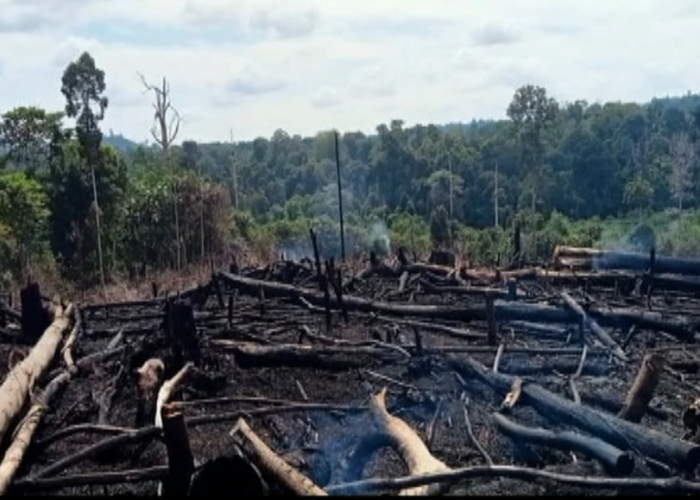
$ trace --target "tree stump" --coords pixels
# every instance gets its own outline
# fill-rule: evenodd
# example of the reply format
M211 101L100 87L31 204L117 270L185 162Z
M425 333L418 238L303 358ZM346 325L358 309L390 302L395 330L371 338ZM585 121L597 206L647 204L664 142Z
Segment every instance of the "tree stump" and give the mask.
M166 335L172 347L175 363L175 369L178 370L184 366L184 364L191 361L198 366L201 360L201 354L197 335L193 309L191 305L181 302L174 302L168 304L166 313L167 317L166 322Z
M30 339L37 340L49 326L51 322L48 311L43 307L42 298L38 283L31 283L25 288L21 290L20 297L21 301L22 329L23 335Z

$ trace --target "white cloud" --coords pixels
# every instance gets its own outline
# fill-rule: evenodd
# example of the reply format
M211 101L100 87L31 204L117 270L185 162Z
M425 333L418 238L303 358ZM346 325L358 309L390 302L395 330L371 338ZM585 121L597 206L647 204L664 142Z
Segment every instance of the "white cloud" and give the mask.
M225 103L227 99L232 99L234 102L242 97L251 96L260 96L279 91L287 87L288 82L271 72L264 72L250 65L246 65L239 73L229 79L226 83L224 91L224 97L219 101Z
M502 117L516 86L527 83L543 84L559 99L616 100L646 100L655 95L699 90L700 75L697 18L700 12L694 0L636 0L632 2L552 0L431 0L357 0L353 2L307 0L0 0L0 60L2 85L0 112L15 105L32 104L54 109L64 108L59 82L64 67L87 49L105 71L110 101L104 126L141 141L147 138L153 115L135 72L140 71L154 81L166 75L172 83L172 101L187 118L182 130L182 139L224 140L232 126L237 139L272 134L277 127L295 134L313 134L318 130L333 128L372 131L378 123L401 117L409 124Z
M495 24L490 24L480 28L473 33L473 40L476 45L486 46L506 44L510 44L518 41L520 37L516 32L503 26Z

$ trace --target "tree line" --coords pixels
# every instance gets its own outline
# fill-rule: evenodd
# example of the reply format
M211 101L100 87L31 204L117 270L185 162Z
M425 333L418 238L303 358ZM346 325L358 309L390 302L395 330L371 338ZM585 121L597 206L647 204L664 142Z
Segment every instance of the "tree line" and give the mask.
M87 52L66 68L60 85L67 104L62 112L22 106L4 112L0 122L0 270L5 280L24 280L41 267L87 287L120 276L142 274L147 269L180 269L247 249L279 248L293 254L308 254L308 226L315 226L326 254L339 254L335 131L324 131L311 138L276 131L271 138L202 144L186 140L177 145L181 122L166 79L154 86L141 76L143 86L154 98L153 147L104 138L99 126L109 108L107 77ZM511 231L517 225L532 233L557 220L589 221L666 210L695 208L700 197L698 155L700 144L700 96L692 94L645 103L559 103L541 87L526 85L516 90L506 109L507 119L460 124L407 126L399 119L378 126L374 135L351 131L339 135L338 148L349 251L373 249L386 252L389 242L421 251L434 246L459 246L468 256L502 263ZM550 241L539 244L532 238L533 255L546 251Z

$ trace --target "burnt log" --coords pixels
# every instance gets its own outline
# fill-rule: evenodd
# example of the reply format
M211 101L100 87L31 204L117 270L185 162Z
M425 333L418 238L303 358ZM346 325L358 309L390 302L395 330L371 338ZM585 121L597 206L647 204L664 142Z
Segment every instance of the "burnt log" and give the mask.
M420 305L400 303L387 303L344 294L343 299L346 309L371 313L380 313L397 316L412 316L424 318L463 321L485 321L487 317L486 305L452 306ZM592 308L587 313L603 326L623 327L635 324L642 328L667 332L685 340L693 340L695 327L687 318L675 316L671 318L656 312L620 309ZM495 312L500 321L527 321L545 323L561 323L565 324L578 322L578 317L570 311L557 307L545 305L494 301ZM279 283L264 281L222 273L218 275L231 286L251 295L257 294L258 287L262 287L268 297L286 297L298 300L302 298L313 305L322 306L326 304L324 295L310 289ZM337 307L337 300L331 299L332 306Z
M336 346L314 347L303 345L288 344L274 345L258 345L250 343L224 340L212 340L210 344L233 352L238 365L245 368L252 367L276 367L280 366L295 367L307 367L312 366L316 368L334 370L345 370L349 368L356 368L381 363L397 362L398 358L394 350L371 347Z
M663 433L622 419L616 416L604 413L561 397L536 384L523 384L521 401L531 406L545 418L570 425L594 435L623 450L635 450L659 462L684 470L694 470L700 462L700 446L675 438ZM466 375L475 377L499 392L505 394L510 390L514 377L494 373L483 365L467 356L461 357L450 355L448 359L453 368Z
M652 256L648 253L618 252L601 251L596 249L560 246L555 249L554 258L556 262L561 262L566 259L576 259L588 261L593 269L621 269L647 272L653 264L654 274L673 274L693 276L700 276L700 260L675 257L660 256L656 255Z
M34 391L38 382L46 373L58 350L59 345L63 339L64 335L68 330L73 309L72 304L64 310L59 304L56 308L55 318L28 355L19 363L13 367L0 387L0 442L4 438L11 426L24 409L27 402Z
M531 428L523 426L511 421L501 414L495 413L492 417L499 429L514 440L545 446L565 451L575 451L599 461L609 473L618 476L631 474L634 468L634 461L630 454L623 451L598 438L584 435L569 431L552 431L540 428Z

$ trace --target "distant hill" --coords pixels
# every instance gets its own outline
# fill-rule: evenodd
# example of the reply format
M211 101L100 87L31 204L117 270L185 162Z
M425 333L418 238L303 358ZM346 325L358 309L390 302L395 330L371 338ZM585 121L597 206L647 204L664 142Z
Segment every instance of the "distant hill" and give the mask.
M113 147L119 151L125 153L129 153L135 150L139 145L138 143L131 140L127 138L120 133L115 135L110 129L109 135L103 136L103 143L107 144Z

